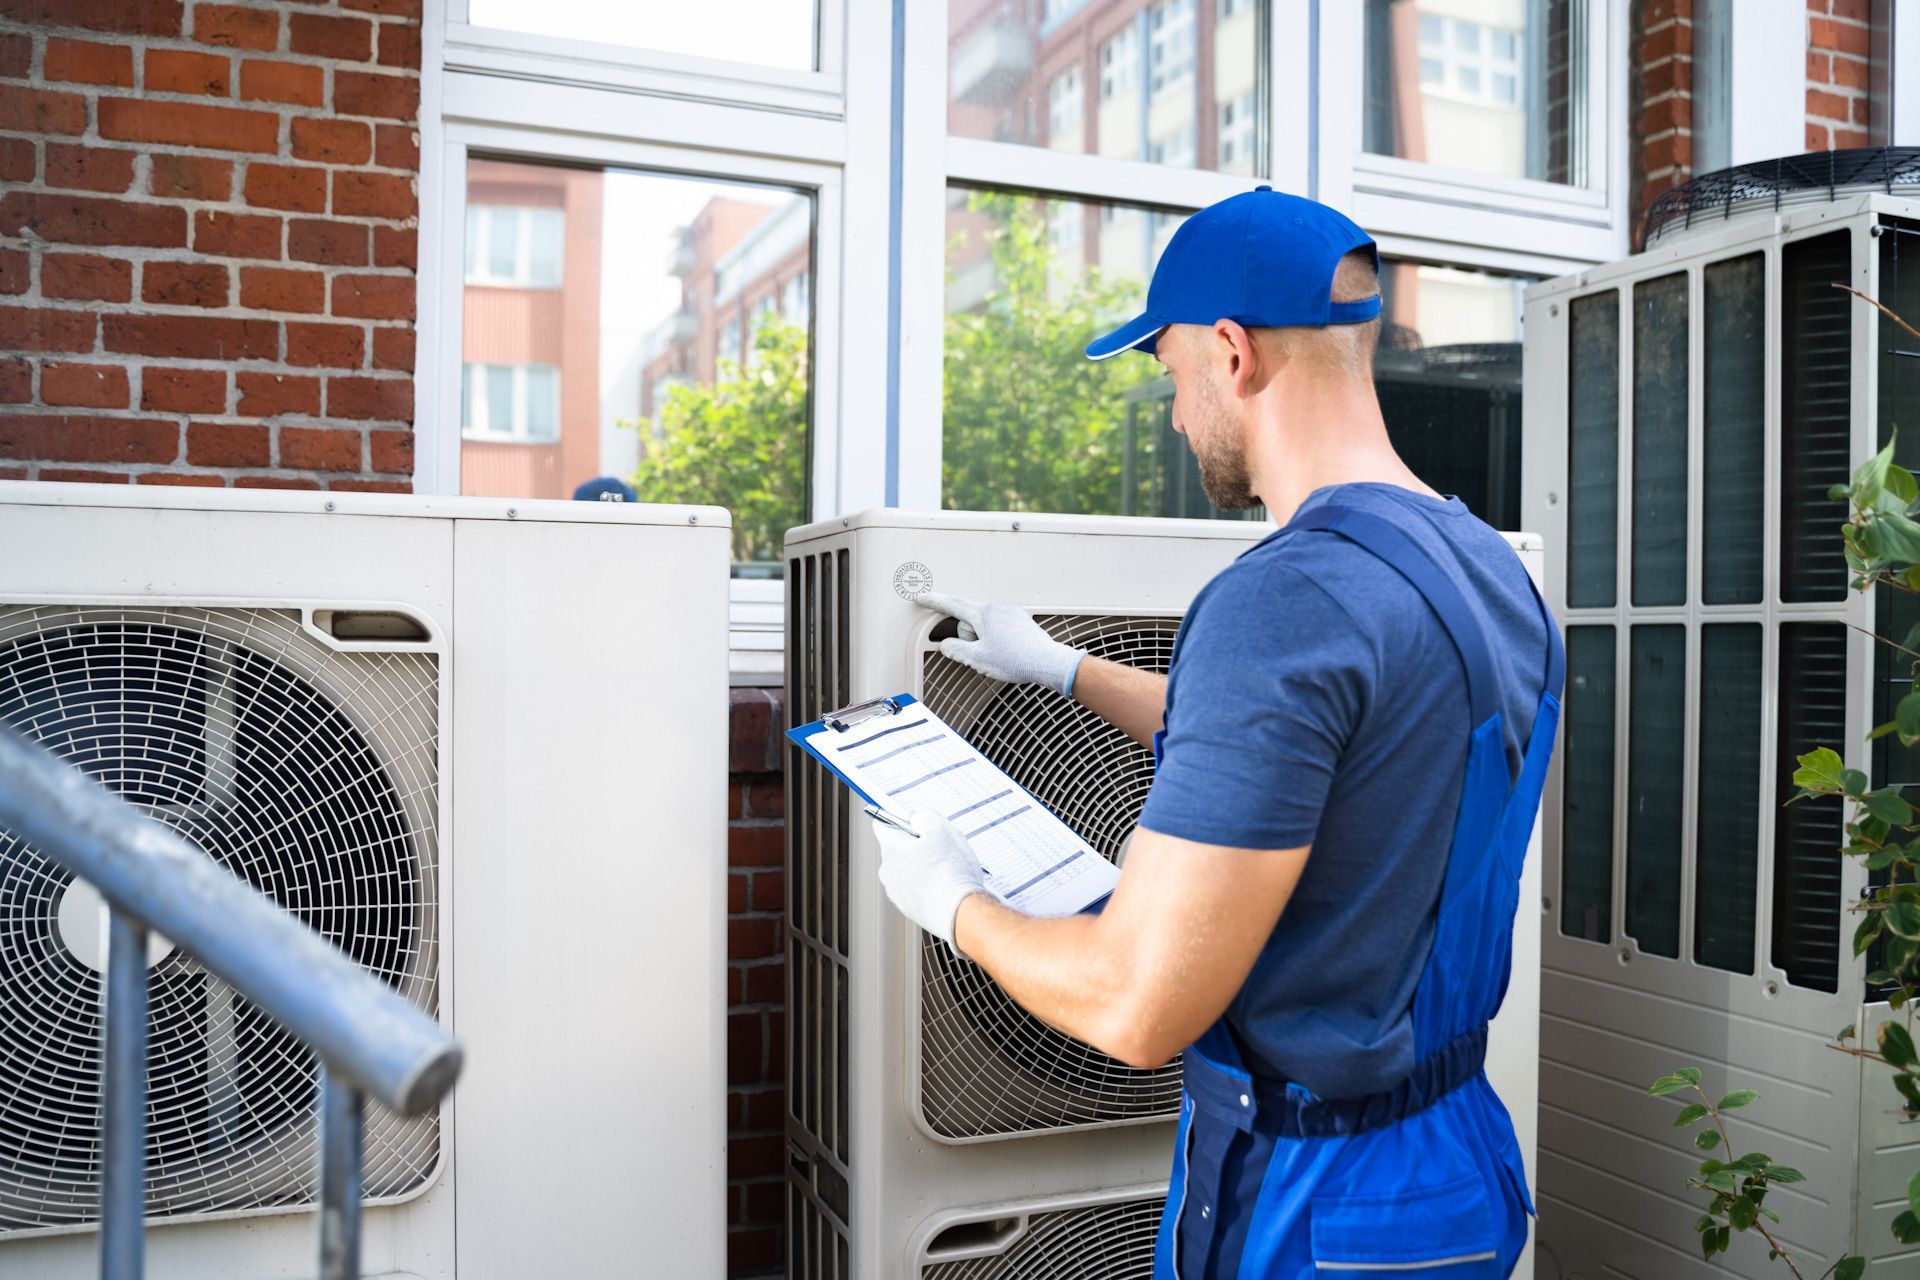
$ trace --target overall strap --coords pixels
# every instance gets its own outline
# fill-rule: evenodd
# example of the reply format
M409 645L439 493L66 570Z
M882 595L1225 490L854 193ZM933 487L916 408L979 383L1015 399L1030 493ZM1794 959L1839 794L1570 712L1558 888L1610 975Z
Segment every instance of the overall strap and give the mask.
M1499 710L1499 685L1495 676L1487 625L1480 611L1419 543L1385 519L1349 508L1325 505L1302 514L1287 526L1291 530L1325 530L1338 533L1391 566L1423 596L1439 618L1458 652L1466 672L1472 726L1483 724Z

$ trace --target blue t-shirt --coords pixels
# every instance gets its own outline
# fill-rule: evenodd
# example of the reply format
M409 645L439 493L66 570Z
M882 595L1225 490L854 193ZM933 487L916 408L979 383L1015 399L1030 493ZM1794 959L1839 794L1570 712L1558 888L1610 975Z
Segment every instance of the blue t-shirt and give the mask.
M1422 596L1388 564L1334 532L1280 532L1249 549L1202 590L1184 619L1170 670L1162 758L1139 824L1154 831L1203 843L1258 849L1312 848L1297 888L1226 1017L1253 1072L1296 1082L1323 1098L1358 1096L1394 1087L1414 1066L1411 1000L1430 950L1472 729L1463 667L1448 634ZM1516 771L1544 684L1547 631L1524 567L1506 541L1454 498L1443 501L1393 486L1368 482L1317 489L1300 510L1335 504L1382 516L1415 536L1488 616L1511 772Z

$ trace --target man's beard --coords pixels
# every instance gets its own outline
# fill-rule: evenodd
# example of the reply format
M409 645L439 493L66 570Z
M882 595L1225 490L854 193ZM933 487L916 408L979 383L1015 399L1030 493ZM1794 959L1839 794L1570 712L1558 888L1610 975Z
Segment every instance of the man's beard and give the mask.
M1251 491L1251 478L1244 451L1235 437L1238 433L1223 411L1222 398L1212 384L1201 384L1196 420L1188 426L1187 436L1199 468L1202 487L1207 498L1216 508L1225 511L1243 510L1259 505L1259 498Z

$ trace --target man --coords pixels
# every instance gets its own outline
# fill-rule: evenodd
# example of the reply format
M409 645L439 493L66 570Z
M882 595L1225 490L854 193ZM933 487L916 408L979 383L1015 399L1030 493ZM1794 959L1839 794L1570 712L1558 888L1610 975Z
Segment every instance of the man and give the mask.
M1326 207L1261 187L1196 213L1171 240L1151 283L1146 313L1087 347L1093 359L1146 351L1174 378L1173 426L1187 436L1211 501L1228 510L1263 503L1281 528L1208 583L1189 610L1166 679L1068 650L1014 606L922 597L966 624L942 651L997 679L1049 684L1156 750L1157 773L1117 888L1099 914L1030 918L989 897L966 839L937 811L913 814L914 835L877 825L886 891L905 914L977 963L1034 1015L1137 1067L1184 1055L1186 1087L1155 1276L1288 1280L1348 1271L1470 1279L1508 1276L1525 1241L1529 1203L1511 1122L1482 1072L1487 1024L1505 992L1519 876L1557 720L1562 658L1552 622L1512 549L1457 501L1434 493L1393 452L1369 372L1380 310L1376 246L1354 223Z

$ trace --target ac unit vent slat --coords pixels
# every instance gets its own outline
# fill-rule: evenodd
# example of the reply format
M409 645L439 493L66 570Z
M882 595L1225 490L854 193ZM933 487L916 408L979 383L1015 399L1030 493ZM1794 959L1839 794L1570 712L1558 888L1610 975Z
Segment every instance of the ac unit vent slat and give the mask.
M1153 1273L1153 1252L1165 1197L1153 1197L1069 1209L1031 1212L1024 1232L1003 1252L990 1256L936 1263L921 1267L920 1280L1149 1280Z

